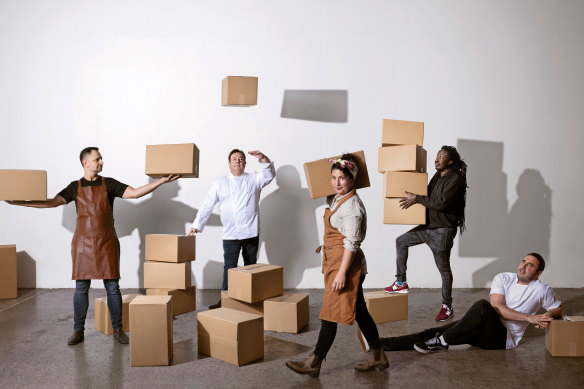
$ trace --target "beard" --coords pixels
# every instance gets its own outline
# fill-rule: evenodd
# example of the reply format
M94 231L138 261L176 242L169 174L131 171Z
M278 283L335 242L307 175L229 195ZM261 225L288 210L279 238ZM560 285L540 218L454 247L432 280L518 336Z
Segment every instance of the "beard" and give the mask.
M529 277L524 273L517 272L517 277L518 281L524 283L528 283L532 281L533 281L534 277Z

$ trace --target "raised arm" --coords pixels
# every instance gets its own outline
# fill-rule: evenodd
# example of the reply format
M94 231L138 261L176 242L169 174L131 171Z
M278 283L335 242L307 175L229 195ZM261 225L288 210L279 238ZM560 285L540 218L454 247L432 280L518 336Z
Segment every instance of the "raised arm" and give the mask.
M160 186L166 183L174 181L180 177L180 175L168 175L170 176L163 177L158 180L142 186L135 188L128 186L123 194L122 198L127 199L136 199L150 193Z
M39 208L54 208L63 205L67 203L65 199L59 195L57 195L50 199L43 201L5 201L9 204L13 205L30 207Z

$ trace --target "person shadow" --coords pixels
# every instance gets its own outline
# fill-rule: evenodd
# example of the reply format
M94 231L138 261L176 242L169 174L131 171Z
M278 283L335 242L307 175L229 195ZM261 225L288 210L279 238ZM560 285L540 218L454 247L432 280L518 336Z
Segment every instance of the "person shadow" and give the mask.
M261 228L259 250L264 244L268 262L275 265L284 266L284 289L294 289L299 285L306 269L317 267L321 265L320 256L315 253L315 249L319 245L318 232L315 212L317 208L325 204L325 199L311 199L308 189L301 187L301 182L298 170L290 165L284 165L277 170L276 181L278 188L263 199L260 204L260 216Z

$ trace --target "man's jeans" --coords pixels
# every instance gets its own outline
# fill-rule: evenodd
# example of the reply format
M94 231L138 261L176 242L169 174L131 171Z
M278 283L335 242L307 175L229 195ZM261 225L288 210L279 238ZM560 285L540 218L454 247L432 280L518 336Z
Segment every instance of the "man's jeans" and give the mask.
M452 227L432 228L428 228L424 226L419 226L396 238L397 268L396 280L400 282L406 282L406 276L408 253L408 248L417 245L424 243L429 246L433 254L436 265L441 275L442 281L442 303L451 306L452 300L451 296L453 279L450 263L450 255L456 233L456 228Z
M113 330L117 330L122 329L122 299L119 287L119 279L104 279L103 281L107 294L107 303L110 314L111 321ZM89 304L88 297L88 293L91 284L91 280L76 280L76 288L74 296L74 329L83 331L85 328L85 322Z
M259 242L259 236L256 237L242 240L223 240L224 258L224 268L222 290L228 290L228 269L237 267L240 250L244 260L244 265L256 264L257 260L257 254Z

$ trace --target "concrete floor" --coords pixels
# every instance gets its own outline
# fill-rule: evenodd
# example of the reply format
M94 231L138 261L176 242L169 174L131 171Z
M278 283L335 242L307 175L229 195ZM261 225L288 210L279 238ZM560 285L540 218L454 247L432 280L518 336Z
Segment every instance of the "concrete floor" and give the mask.
M284 366L285 360L305 358L316 343L319 327L318 316L323 290L301 290L310 294L311 317L309 325L299 334L265 332L265 358L242 368L197 353L196 326L196 311L181 315L174 320L174 357L171 367L129 367L129 346L118 345L112 338L94 330L94 303L90 304L84 342L76 346L67 346L66 339L71 335L73 326L72 289L22 289L17 299L0 300L0 388L106 387L111 388L165 387L246 388L275 387L289 388L302 386L315 388L382 387L416 388L426 386L437 388L537 387L552 385L557 388L584 388L584 358L552 358L545 349L545 334L531 326L518 347L512 350L488 351L459 345L444 353L423 355L413 351L387 353L391 366L383 372L358 373L353 370L353 362L368 358L360 349L353 326L339 326L337 338L325 362L318 379L297 375ZM440 289L412 289L409 302L409 320L379 325L380 336L395 336L422 330L437 325L433 318L439 308ZM488 297L488 289L457 289L453 292L455 316L459 318L475 300ZM584 314L584 289L556 289L557 297L563 301L565 314ZM218 300L219 290L198 290L197 305L201 311ZM91 289L90 300L105 296L105 291ZM136 293L136 290L124 290L123 293Z

